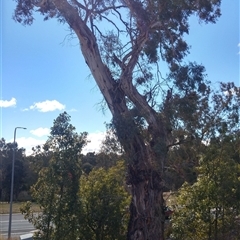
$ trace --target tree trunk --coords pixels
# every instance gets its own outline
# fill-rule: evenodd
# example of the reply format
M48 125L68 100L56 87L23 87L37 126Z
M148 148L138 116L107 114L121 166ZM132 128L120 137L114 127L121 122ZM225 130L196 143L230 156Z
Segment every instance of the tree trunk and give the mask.
M140 133L136 124L130 119L123 121L123 126L119 122L119 118L114 122L118 135L126 153L128 160L128 168L127 185L130 187L132 198L130 206L130 222L129 220L127 239L130 240L164 240L164 223L165 219L163 207L164 206L163 193L163 168L167 152L167 148L163 146L159 147L153 140L158 140L153 136L151 143L149 144L146 140ZM159 129L155 130L159 133ZM126 129L123 129L124 125ZM165 146L165 143L161 144Z
M131 187L132 197L130 208L130 220L129 222L127 240L147 240L156 239L160 240L164 239L164 224L163 201L163 191L161 174L155 170L153 166L145 167L146 160L142 159L139 163L135 163L129 164L128 171L129 174L128 183ZM140 158L144 156L139 156Z
M149 142L139 129L139 127L132 117L130 112L120 112L118 114L113 115L113 123L116 129L118 137L125 151L128 161L128 168L127 185L130 186L132 198L130 206L130 222L129 220L127 239L130 240L164 240L164 222L165 218L163 208L164 204L163 195L163 176L164 164L167 152L167 143L165 137L165 132L163 126L159 125L156 129L154 125L145 130L147 135L151 137Z
M82 53L100 90L104 97L113 117L113 122L117 132L118 138L123 146L129 161L128 170L127 184L131 187L132 199L130 207L130 220L128 230L127 239L132 240L164 240L164 234L163 189L163 170L164 162L167 150L166 136L162 121L148 104L143 96L142 97L132 83L132 72L134 67L137 62L140 47L136 45L136 52L132 51L132 56L127 66L122 70L121 79L114 80L109 69L102 61L95 37L84 21L79 16L78 11L74 8L65 0L53 0L54 4L61 14L66 20L71 28L75 31L80 43ZM141 134L128 106L126 102L127 97L136 107L148 124L146 131L149 137L149 141Z

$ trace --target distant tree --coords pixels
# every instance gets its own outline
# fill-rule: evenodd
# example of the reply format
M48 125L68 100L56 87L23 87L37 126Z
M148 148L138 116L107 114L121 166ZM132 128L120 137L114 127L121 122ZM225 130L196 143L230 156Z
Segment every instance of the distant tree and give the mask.
M51 151L51 158L46 167L43 167L39 172L38 181L31 187L33 199L39 204L41 211L36 217L31 210L31 205L29 202L20 210L25 214L25 218L32 222L35 227L38 231L34 239L56 240L77 239L81 217L81 206L80 199L78 194L79 190L79 181L82 171L80 158L82 149L86 143L87 134L85 132L80 134L75 132L75 127L70 124L70 117L65 111L55 119L48 139L42 150L46 152Z
M122 149L121 145L116 136L116 135L111 126L111 124L107 124L106 127L107 129L105 137L102 142L101 145L100 152L97 153L93 152L89 152L85 155L82 158L82 165L84 172L88 174L93 168L100 168L102 167L106 169L115 166L118 161L123 159L127 157L124 156L124 152Z
M112 124L106 124L106 129L107 129L105 137L102 142L101 147L101 151L99 152L105 153L108 155L115 154L119 155L119 156L124 154L124 151L120 143L115 130L112 126Z
M124 180L126 172L123 161L119 161L116 165L107 169L101 168L94 169L87 175L82 175L80 183L80 196L83 209L82 216L84 220L81 225L80 235L80 239L84 240L113 239L126 239L127 230L127 226L129 215L128 207L130 202L130 196L124 186Z
M83 171L87 174L88 174L95 168L102 168L100 167L107 169L111 167L116 165L116 162L123 158L122 157L122 156L112 152L110 153L101 152L97 153L93 152L90 152L83 156L82 157L82 165Z
M82 156L82 168L84 172L84 173L89 174L96 165L97 163L96 156L95 152L88 152L86 155Z
M184 63L184 57L189 53L189 47L184 39L184 35L189 33L189 26L188 21L190 16L197 15L202 22L215 22L220 15L220 0L211 1L207 0L180 0L176 1L162 0L95 0L91 1L69 0L16 0L17 4L14 15L15 20L24 24L32 24L34 17L34 12L40 12L46 20L50 18L57 18L61 23L66 23L78 38L84 58L113 116L112 124L128 159L128 175L127 184L131 186L132 200L130 210L131 214L128 231L128 239L164 239L164 204L163 200L164 180L164 168L169 148L178 142L190 138L193 133L191 122L200 119L200 114L193 114L200 111L204 111L204 106L199 104L200 100L209 94L209 89L205 80L204 67L194 63ZM160 64L163 60L171 73L165 79L165 72ZM172 135L172 131L176 126L179 135ZM182 135L180 130L188 128ZM175 113L172 119L174 107Z
M11 180L12 170L13 146L14 148L13 143L6 143L5 139L1 138L3 139L0 139L0 177L1 181L0 188L0 197L1 201L9 201L10 199ZM16 201L18 200L18 196L21 191L26 189L27 182L26 178L28 165L26 160L25 159L25 150L21 148L18 148L16 143L15 150L15 162L14 167L15 165L14 177L13 200Z
M39 173L40 170L49 166L51 158L52 158L53 154L54 153L50 150L46 151L39 145L37 146L32 148L32 154L28 156L28 160L30 164L30 166L35 173Z

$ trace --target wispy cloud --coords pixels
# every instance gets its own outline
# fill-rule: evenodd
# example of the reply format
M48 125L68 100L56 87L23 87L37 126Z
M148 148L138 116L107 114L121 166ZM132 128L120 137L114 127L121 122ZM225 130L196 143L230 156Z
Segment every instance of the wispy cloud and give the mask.
M50 133L50 129L48 128L43 128L41 127L34 130L31 130L30 133L36 136L40 137L44 136L48 136Z
M17 99L13 98L12 99L8 101L9 100L0 100L0 107L6 108L9 107L14 107L15 106L17 101L15 100Z
M28 108L29 109L24 109L24 111L33 110L37 110L41 112L48 112L58 110L63 110L65 109L65 105L62 104L56 100L45 100L47 101L39 102L35 103Z
M238 47L240 48L240 43L238 43ZM240 56L240 51L238 53Z

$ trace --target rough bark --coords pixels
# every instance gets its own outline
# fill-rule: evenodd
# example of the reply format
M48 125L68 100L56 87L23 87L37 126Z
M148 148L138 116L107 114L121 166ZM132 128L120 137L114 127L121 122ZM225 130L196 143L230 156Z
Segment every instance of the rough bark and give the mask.
M131 240L136 239L142 240L151 239L164 239L164 225L163 200L162 196L163 190L162 171L153 164L154 160L147 148L143 145L140 145L136 142L141 142L141 138L137 139L135 144L133 140L132 145L136 144L135 149L136 149L135 154L137 154L134 159L133 163L129 164L129 169L128 183L131 187L132 197L132 201L130 207L130 218L128 230L128 234L127 239ZM162 160L158 159L160 161Z

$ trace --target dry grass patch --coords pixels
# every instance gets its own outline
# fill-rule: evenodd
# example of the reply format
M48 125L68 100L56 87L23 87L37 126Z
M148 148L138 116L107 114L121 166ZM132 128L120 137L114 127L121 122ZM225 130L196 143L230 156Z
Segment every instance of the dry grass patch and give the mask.
M0 236L0 240L7 240L7 237ZM10 240L19 240L19 238L17 237L14 237L10 238Z
M10 204L6 202L0 202L0 214L8 214L9 212ZM23 202L15 202L17 203L13 203L12 208L12 212L15 213L20 213L20 207L25 203ZM36 203L32 203L33 211L35 212L39 212L40 210L39 206ZM1 237L0 240L2 240Z

